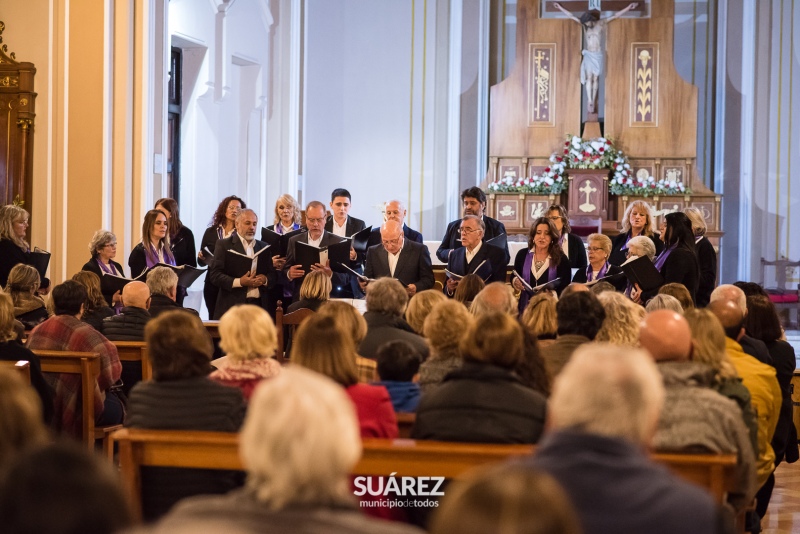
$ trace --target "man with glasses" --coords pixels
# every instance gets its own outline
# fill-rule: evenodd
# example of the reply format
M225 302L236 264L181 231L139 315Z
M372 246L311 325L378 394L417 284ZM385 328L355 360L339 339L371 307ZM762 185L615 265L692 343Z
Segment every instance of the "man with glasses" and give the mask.
M400 222L393 220L389 220L380 227L381 244L373 246L368 249L364 274L368 278L375 279L388 276L399 280L404 286L409 297L413 296L416 292L432 288L434 284L434 278L431 259L426 245L406 239ZM366 290L366 282L360 282L362 290Z
M507 247L506 236L506 230L503 223L485 215L486 201L486 194L478 187L471 187L461 192L461 197L465 216L470 215L479 217L485 230L482 240L486 241L495 238L500 238L497 246L504 250L506 266L511 258ZM436 255L442 263L447 263L452 252L464 246L459 229L463 220L459 219L449 223L442 242L437 250Z
M488 284L495 281L504 283L506 280L507 260L505 255L507 251L489 244L483 241L486 229L483 220L475 215L467 215L460 221L459 230L463 246L455 249L450 252L446 270L457 276L452 277L448 275L444 289L445 294L452 297L458 285L460 277L473 273L479 276Z
M318 201L311 201L307 206L305 212L306 217L305 221L308 232L297 235L290 239L288 245L286 259L282 273L293 284L293 302L298 299L300 286L307 273L300 264L296 264L295 255L296 242L301 242L320 248L329 246L341 242L341 238L325 230L326 220L326 209L323 203ZM329 260L324 264L318 263L310 267L312 271L323 271L331 280L332 286L340 288L350 283L348 278L342 273L332 271ZM283 303L284 308L289 303Z

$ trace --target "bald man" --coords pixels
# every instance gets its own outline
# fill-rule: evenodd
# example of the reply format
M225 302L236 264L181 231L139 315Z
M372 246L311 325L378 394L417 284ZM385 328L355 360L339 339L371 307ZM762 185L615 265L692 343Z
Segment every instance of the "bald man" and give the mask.
M124 286L121 297L123 306L119 315L114 315L103 320L102 333L109 341L144 341L144 327L151 317L148 310L151 302L149 288L144 282L133 281ZM123 383L123 392L127 395L133 385L141 381L141 364L137 362L129 362L123 361L121 378Z
M692 349L691 332L689 325L683 316L671 310L659 310L646 315L640 330L640 344L653 357L662 376L666 395L653 445L655 450L667 452L683 452L698 450L737 455L737 489L729 495L729 501L738 511L750 503L755 492L755 457L749 434L738 405L715 390L715 373L709 366L691 362Z
M384 222L393 221L399 222L402 226L402 230L406 241L413 241L419 243L423 243L423 237L421 233L409 228L405 223L407 212L405 205L400 200L390 200L384 204L384 209L383 214L384 218ZM380 226L372 230L367 244L367 248L381 244L381 239Z
M710 302L723 301L729 301L734 303L740 310L745 318L748 312L746 296L742 289L732 284L722 284L713 290L710 297ZM772 358L764 342L758 339L748 336L745 331L737 340L746 354L754 357L761 362L770 365L774 367Z
M510 285L500 282L492 282L484 287L474 298L470 307L470 312L477 317L492 312L500 312L515 317L517 316L517 303Z
M720 320L726 335L726 351L743 382L744 386L749 390L753 407L757 413L758 427L757 478L758 488L768 480L774 469L775 455L771 445L771 441L776 428L782 400L781 393L774 368L745 353L737 340L743 335L744 314L739 306L730 300L714 300L712 295L712 301L707 308Z
M375 279L388 276L400 280L409 296L413 296L417 292L432 288L434 284L434 278L430 254L427 247L423 244L406 239L402 224L395 220L388 220L380 227L381 244L370 247L367 252L364 274L367 278ZM362 282L362 290L366 285Z

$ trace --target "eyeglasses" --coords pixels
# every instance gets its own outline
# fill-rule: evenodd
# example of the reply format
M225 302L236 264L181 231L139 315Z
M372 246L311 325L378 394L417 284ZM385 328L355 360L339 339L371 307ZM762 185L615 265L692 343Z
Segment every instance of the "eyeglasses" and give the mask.
M600 252L604 250L603 248L597 247L587 247L587 250L590 252Z
M400 238L398 237L399 238L388 240L382 240L382 243L384 246L389 245L396 245L400 243Z
M546 218L552 221L557 221L562 219L562 217L560 216L551 216Z
M324 223L326 219L324 217L322 218L306 218L307 223L318 224Z
M468 235L479 231L479 229L475 229L468 227L461 227L460 229L459 227L459 232L463 234L467 234Z
M117 243L108 243L103 247L110 247L115 248L117 245Z

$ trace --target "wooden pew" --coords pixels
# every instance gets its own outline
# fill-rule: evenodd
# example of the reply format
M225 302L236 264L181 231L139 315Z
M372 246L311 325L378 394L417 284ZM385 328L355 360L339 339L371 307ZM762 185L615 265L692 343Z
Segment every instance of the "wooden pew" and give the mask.
M116 347L120 361L133 361L141 363L142 371L142 381L152 380L152 367L148 355L146 343L142 341L111 341Z
M66 351L32 350L40 359L42 372L46 373L67 374L76 374L81 376L82 429L82 440L92 449L94 448L95 433L94 392L100 372L100 356L96 353Z
M243 469L238 452L238 434L232 433L123 429L111 436L119 445L119 458L123 481L134 509L141 513L141 489L140 466L227 469ZM536 448L530 445L494 445L398 440L364 439L362 457L353 470L353 475L386 475L395 472L403 476L440 476L458 478L470 469L481 465L505 461L511 458L530 455ZM652 454L655 461L666 465L680 477L705 487L719 504L724 503L727 490L734 488L735 455L697 454Z
M203 321L203 324L208 332L212 339L217 341L220 339L219 328L219 320L210 320L208 321Z
M27 384L31 385L30 364L27 360L20 360L18 361L0 361L0 369L5 369L12 370L17 373L20 378Z
M412 412L413 413L404 413L396 413L396 417L399 430L399 438L409 439L411 436L411 431L414 425L416 418L416 414Z

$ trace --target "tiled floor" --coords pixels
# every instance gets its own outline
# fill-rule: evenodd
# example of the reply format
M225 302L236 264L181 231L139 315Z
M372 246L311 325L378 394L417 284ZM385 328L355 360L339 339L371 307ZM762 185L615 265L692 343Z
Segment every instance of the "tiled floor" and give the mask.
M780 464L776 472L776 483L770 503L767 515L762 522L763 534L781 534L800 533L800 462L789 464L784 463Z

